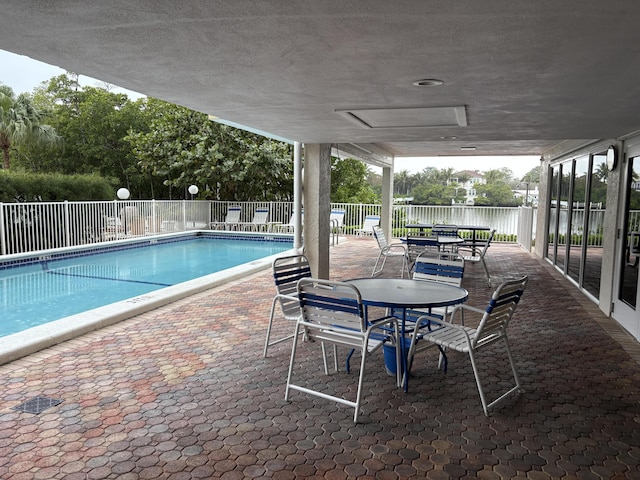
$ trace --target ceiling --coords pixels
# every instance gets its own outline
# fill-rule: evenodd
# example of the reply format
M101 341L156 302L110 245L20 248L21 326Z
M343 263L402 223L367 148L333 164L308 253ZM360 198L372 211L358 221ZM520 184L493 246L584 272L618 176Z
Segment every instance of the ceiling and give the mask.
M640 2L629 0L454 0L360 0L276 0L190 1L170 0L54 1L4 0L0 20L0 48L198 110L252 129L302 143L351 143L378 148L397 156L470 155L541 155L562 145L619 137L640 129ZM441 79L440 86L413 86L413 82L425 79Z

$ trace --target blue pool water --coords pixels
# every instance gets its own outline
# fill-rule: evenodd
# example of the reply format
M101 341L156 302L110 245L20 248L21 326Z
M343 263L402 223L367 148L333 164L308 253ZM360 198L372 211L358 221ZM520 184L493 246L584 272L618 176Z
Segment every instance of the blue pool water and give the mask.
M218 238L206 235L193 238L156 240L152 245L148 239L143 244L133 244L117 247L112 246L109 250L95 249L90 253L42 256L9 268L0 268L0 337L24 330L62 318L217 272L285 251L292 248L291 241L264 241L233 238Z

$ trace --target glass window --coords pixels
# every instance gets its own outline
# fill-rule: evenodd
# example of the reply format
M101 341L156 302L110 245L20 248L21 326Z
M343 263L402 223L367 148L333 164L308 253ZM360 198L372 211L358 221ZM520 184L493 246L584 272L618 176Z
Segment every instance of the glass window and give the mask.
M619 299L628 304L631 308L636 308L636 299L638 280L638 274L640 251L640 157L636 157L629 160L629 169L628 174L625 216L625 229L624 236L625 242L621 268L621 275L619 293Z
M582 270L583 246L586 239L584 234L586 218L588 214L587 201L587 182L589 170L589 156L579 158L575 161L573 183L573 191L571 196L570 229L568 240L569 242L567 254L567 274L579 284Z
M597 298L599 294L602 263L602 241L603 225L606 197L606 156L604 152L599 154L583 156L552 167L550 179L549 226L547 256L554 264L581 287Z
M589 184L588 213L586 233L587 237L585 252L584 269L582 285L584 289L597 298L599 294L601 278L604 217L606 206L606 195L608 170L606 164L606 153L602 152L593 156Z
M550 191L549 214L549 230L548 234L547 257L555 264L556 238L558 215L558 182L560 171L560 166L554 166L550 173Z
M570 210L569 208L571 199L572 168L573 162L569 162L564 164L560 165L560 173L559 182L560 180L558 219L556 240L557 238L557 245L555 263L560 269L564 271L565 262L567 254Z

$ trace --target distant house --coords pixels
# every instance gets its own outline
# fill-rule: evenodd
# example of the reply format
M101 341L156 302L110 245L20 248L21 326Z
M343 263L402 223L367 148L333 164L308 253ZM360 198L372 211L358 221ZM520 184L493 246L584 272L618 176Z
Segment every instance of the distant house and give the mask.
M539 195L538 184L533 184L530 189L522 190L523 189L513 190L515 198L522 198L523 205L538 206L538 201Z
M475 187L479 184L486 184L486 179L479 171L464 170L454 173L451 177L449 183L457 183L466 190L466 197L465 204L473 206L478 195Z

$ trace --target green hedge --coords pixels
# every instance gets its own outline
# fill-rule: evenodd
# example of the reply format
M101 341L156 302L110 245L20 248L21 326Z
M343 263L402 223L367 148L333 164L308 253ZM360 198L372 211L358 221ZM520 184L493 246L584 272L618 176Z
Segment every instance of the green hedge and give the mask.
M0 170L0 202L9 203L20 201L30 202L35 201L65 201L113 200L115 196L115 189L109 180L96 175L77 175L43 174L7 171Z

